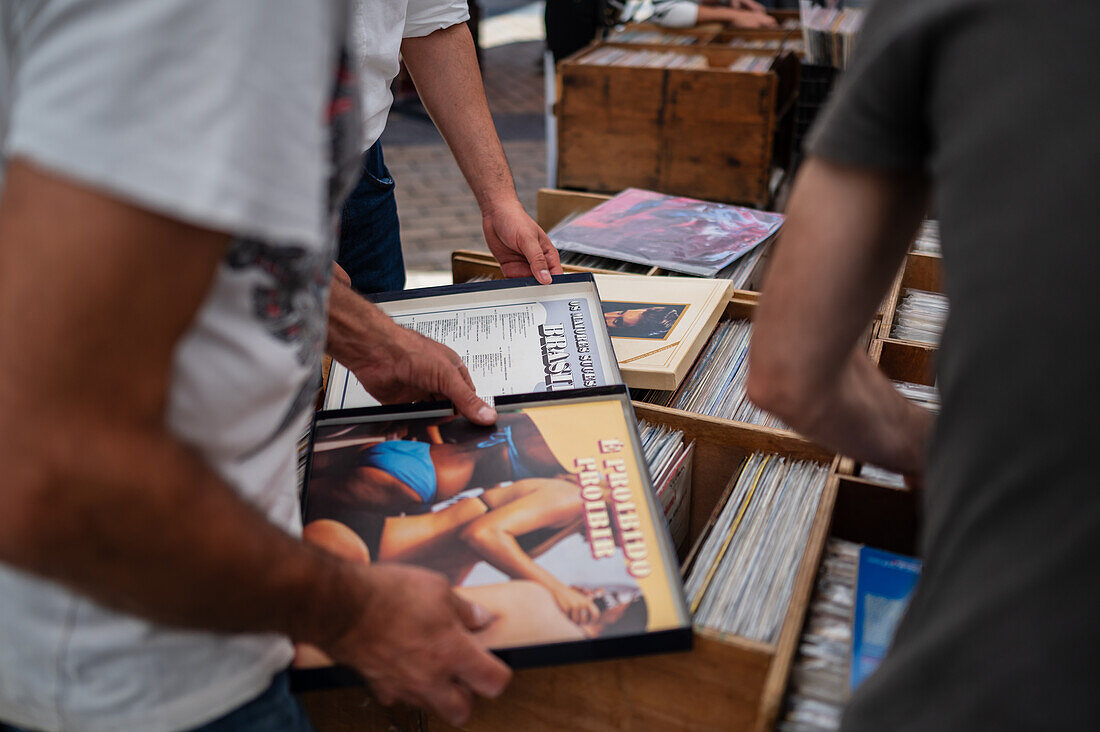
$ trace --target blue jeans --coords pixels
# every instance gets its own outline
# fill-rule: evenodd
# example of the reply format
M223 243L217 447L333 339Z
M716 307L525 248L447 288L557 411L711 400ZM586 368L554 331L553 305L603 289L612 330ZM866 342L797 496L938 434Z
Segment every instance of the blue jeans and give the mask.
M400 233L393 179L386 168L380 143L376 142L364 155L361 178L345 202L341 216L340 240L337 261L349 275L355 289L363 294L404 289L405 273L400 241Z
M316 732L297 697L290 692L289 683L289 673L285 670L274 677L271 685L260 696L220 718L194 729L192 732Z
M192 730L190 732L316 732L298 699L289 691L289 672L283 671L275 676L270 686L258 697L222 717ZM0 722L0 732L27 732L19 728L12 727Z

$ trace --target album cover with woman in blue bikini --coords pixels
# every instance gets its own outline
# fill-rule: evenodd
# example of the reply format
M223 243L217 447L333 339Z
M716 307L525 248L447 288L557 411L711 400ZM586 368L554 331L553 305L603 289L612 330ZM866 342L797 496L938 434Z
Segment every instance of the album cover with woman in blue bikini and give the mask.
M497 399L498 423L479 427L456 415L449 405L439 403L318 412L315 422L311 455L303 498L304 538L342 556L366 563L402 562L437 571L446 576L459 596L484 606L494 618L476 637L512 665L519 667L690 648L690 617L684 602L676 558L662 512L655 504L627 391L622 385L557 394L534 394ZM303 646L296 664L301 667L329 665L317 650Z

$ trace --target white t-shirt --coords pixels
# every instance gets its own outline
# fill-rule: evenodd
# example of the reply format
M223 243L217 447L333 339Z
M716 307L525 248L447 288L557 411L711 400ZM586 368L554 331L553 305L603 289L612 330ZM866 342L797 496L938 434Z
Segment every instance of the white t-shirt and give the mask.
M333 247L333 210L357 174L360 149L357 93L344 50L350 12L345 0L22 0L0 3L0 176L5 161L19 155L52 172L177 219L235 236L191 328L177 345L166 420L172 432L193 446L241 496L290 533L301 531L295 481L295 446L316 393ZM0 719L20 726L52 730L173 730L205 723L257 696L292 656L289 640L271 635L221 635L165 628L106 608L59 585L0 565Z
M378 139L385 127L388 113L392 101L391 84L399 70L400 45L403 38L420 37L465 21L470 17L466 0L355 0L353 25L352 50L357 59L363 106L363 149L369 148Z

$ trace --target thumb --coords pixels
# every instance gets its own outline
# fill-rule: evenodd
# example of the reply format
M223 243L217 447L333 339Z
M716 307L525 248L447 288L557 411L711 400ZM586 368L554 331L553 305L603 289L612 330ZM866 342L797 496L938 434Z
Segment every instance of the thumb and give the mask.
M484 628L495 618L485 607L478 603L468 601L453 594L455 611L465 628L471 632L475 632Z
M344 269L337 263L333 261L332 276L334 280L348 287L351 287L351 281L350 277Z
M539 236L527 234L522 236L520 243L520 250L529 263L530 271L541 284L550 284L552 280L547 260L543 252Z
M478 397L471 384L464 379L457 368L452 368L443 375L444 384L437 391L445 395L462 415L476 424L487 425L493 424L497 417L497 412L484 401Z

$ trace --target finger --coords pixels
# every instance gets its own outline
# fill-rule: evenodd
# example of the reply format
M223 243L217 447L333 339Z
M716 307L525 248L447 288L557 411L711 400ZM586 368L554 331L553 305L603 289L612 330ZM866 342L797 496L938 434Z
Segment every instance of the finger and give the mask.
M492 699L498 697L506 688L512 677L512 671L506 664L479 645L472 636L467 636L465 647L460 649L454 669L455 678L479 696Z
M476 388L471 376L465 364L460 361L457 367L459 371L460 375L470 388L476 390Z
M470 602L456 595L452 594L454 609L460 620L467 629L471 631L475 631L480 630L487 626L493 619L493 615L483 606L477 603Z
M332 276L334 280L343 284L351 288L351 281L350 277L344 269L337 263L333 262Z
M467 372L465 380L457 368L445 369L440 378L444 381L437 390L446 395L452 402L461 414L475 423L485 425L493 424L497 417L496 411L481 399L477 395Z
M500 262L501 269L505 278L519 278L533 276L527 260L522 260Z
M384 706L391 706L396 702L397 698L393 690L387 685L381 682L375 681L370 681L369 684L374 696L378 702Z
M527 260L532 273L541 284L550 284L552 280L547 261L538 236L521 235L519 246L521 252Z
M563 274L563 270L560 260L560 256L556 248L546 234L540 228L539 232L540 236L540 242L549 270L551 274Z
M459 683L449 682L426 693L428 706L451 725L457 727L462 725L469 719L473 705L473 697L469 689Z

